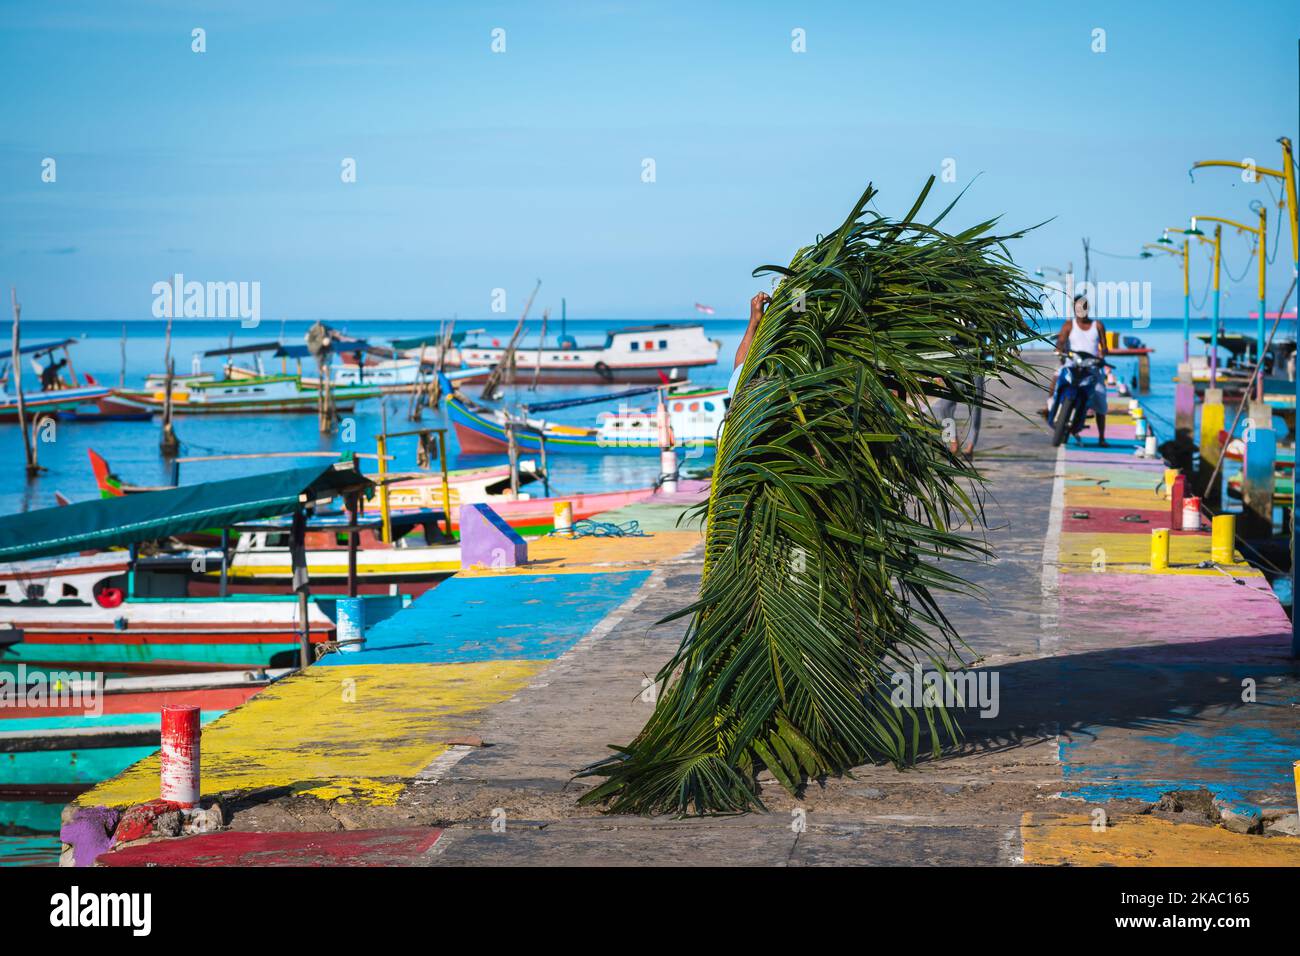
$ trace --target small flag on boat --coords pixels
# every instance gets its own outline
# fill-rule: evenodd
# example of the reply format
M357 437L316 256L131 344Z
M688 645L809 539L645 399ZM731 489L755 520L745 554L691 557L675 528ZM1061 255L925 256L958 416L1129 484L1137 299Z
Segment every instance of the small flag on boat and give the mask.
M696 302L694 307L699 312L706 315L711 315L715 314L715 310L713 307Z

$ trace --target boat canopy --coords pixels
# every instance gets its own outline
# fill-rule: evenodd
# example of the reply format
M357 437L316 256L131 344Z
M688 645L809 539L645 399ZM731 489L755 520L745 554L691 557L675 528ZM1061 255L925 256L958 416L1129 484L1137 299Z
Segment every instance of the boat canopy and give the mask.
M439 347L444 337L436 334L427 335L394 339L390 340L392 348L399 350L410 350L425 347ZM451 344L458 345L464 340L466 332L457 332L450 335Z
M210 357L229 356L274 351L280 348L281 344L277 341L267 342L206 350L203 354L204 358Z
M334 354L368 353L385 358L394 358L394 351L388 347L372 345L360 340L344 339L346 340L335 340L331 349ZM306 344L275 345L274 358L292 358L299 359L312 357L312 353Z
M306 503L358 491L369 492L375 485L350 462L339 462L323 469L318 465L118 497L88 501L0 517L0 561L16 561L113 546L122 546L215 527L225 527L287 513Z
M442 509L394 509L390 515L390 523L395 526L440 521L443 517ZM345 512L327 512L310 516L306 522L306 530L326 530L346 528L353 525L350 516ZM265 520L242 522L232 527L234 531L289 531L292 526L292 515L279 515ZM379 529L384 520L379 514L358 515L355 527Z
M30 354L38 354L55 351L61 348L65 348L79 341L71 338L59 341L22 345L19 349L19 354L25 355ZM7 349L0 353L0 361L6 361L12 358L12 349Z

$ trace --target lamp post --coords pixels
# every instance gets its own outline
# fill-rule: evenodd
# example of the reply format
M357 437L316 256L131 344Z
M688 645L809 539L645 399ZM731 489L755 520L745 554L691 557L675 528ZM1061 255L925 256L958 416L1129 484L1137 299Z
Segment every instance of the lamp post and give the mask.
M1244 163L1225 160L1211 160L1194 163L1192 169L1212 167L1225 167L1243 170L1250 169L1257 182L1259 176L1267 176L1281 181L1284 189L1285 201L1290 213L1294 275L1300 275L1300 212L1297 208L1297 194L1295 164L1292 142L1288 137L1280 137L1278 141L1282 150L1281 170L1249 166ZM1291 575L1293 602L1297 584L1296 525L1295 507L1293 502L1292 513L1292 571ZM1292 614L1292 655L1300 658L1300 616ZM1300 365L1295 380L1297 407L1300 407Z
M1218 346L1218 338L1220 318L1221 226L1216 224L1212 240L1205 240L1212 242L1214 248L1212 272L1213 302L1210 360L1210 387L1217 388ZM1190 228L1183 231L1185 235L1205 239L1205 233L1197 227L1197 218L1213 219L1213 217L1198 217L1192 216Z
M1258 280L1259 309L1257 323L1256 363L1258 367L1256 395L1257 400L1262 401L1263 391L1263 363L1265 314L1266 250L1267 217L1265 208L1262 203L1256 203L1256 209L1259 219L1257 228L1233 220L1211 216L1193 217L1193 230L1197 219L1201 219L1217 223L1215 232L1215 318L1217 331L1220 248L1220 237L1222 225L1227 225L1235 228L1240 232L1246 232L1255 236L1258 243L1259 257Z

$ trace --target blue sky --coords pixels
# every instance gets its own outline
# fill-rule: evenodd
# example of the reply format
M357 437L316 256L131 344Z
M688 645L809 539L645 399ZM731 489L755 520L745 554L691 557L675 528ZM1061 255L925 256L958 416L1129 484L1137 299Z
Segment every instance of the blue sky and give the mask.
M178 271L195 280L261 282L263 315L273 319L490 317L492 289L506 289L508 314L517 315L536 277L544 279L538 307L568 302L570 317L687 318L698 300L737 316L760 283L749 274L838 224L869 180L879 186L881 211L902 214L928 175L953 158L958 182L936 188L944 200L980 174L951 220L957 225L1000 214L1007 228L1053 220L1012 248L1022 266L1082 264L1081 235L1100 252L1129 254L1193 212L1248 220L1250 200L1268 193L1227 171L1186 174L1194 158L1250 158L1276 168L1278 135L1297 136L1296 14L1293 4L1263 0L1243 12L1209 3L767 3L140 2L7 2L0 11L0 281L18 286L26 319L150 319L153 283ZM1153 281L1157 315L1181 314L1181 276L1174 259L1142 262L1094 256L1101 279ZM1247 238L1228 236L1225 261L1242 282L1225 281L1224 315L1245 315L1256 296ZM1270 309L1290 283L1290 235L1284 235L1270 277ZM357 182L340 182L343 158L356 159ZM57 160L57 182L41 182L43 158ZM206 30L206 53L191 52L192 28ZM506 52L492 53L492 29L505 29ZM791 51L793 29L806 31L806 53ZM1093 53L1093 29L1105 29L1106 52ZM655 182L642 182L643 159L655 160ZM1207 266L1198 258L1193 284L1198 297Z

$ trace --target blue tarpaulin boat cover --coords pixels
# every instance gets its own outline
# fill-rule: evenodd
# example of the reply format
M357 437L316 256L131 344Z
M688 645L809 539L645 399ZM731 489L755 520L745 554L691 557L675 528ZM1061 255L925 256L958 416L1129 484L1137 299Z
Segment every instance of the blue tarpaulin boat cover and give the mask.
M357 471L354 462L340 462L323 469L319 465L85 502L0 517L0 561L8 562L115 546L123 546L211 528L219 528L293 512L301 504L374 488L373 482Z

